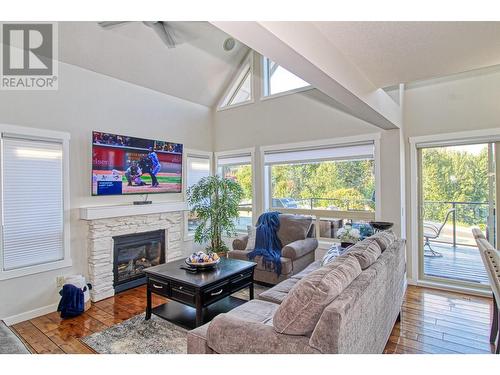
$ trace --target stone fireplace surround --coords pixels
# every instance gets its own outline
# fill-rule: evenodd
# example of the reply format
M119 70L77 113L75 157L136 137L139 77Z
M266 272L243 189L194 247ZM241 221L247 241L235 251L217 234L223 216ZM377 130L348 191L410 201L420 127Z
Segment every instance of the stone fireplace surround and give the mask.
M86 221L87 227L88 282L92 284L91 299L95 302L115 295L113 284L113 258L114 248L113 237L122 235L160 230L165 230L165 261L169 262L181 258L183 254L182 246L183 238L183 212L186 208L184 203L159 203L145 206L135 206L129 205L111 206L89 207L80 209L80 218Z

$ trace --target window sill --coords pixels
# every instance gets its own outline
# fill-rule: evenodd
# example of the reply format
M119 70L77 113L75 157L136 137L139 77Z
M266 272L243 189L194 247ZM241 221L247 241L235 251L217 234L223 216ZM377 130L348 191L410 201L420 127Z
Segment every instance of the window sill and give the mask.
M265 96L263 95L259 100L264 101L277 98L294 94L311 90L315 89L314 88L313 86L307 86L303 87L287 91Z
M248 105L254 104L255 101L253 99L240 103L223 107L219 107L217 108L217 112L225 111L228 110Z
M72 258L68 258L59 261L26 267L12 270L0 271L0 280L6 280L46 272L53 271L58 269L67 268L72 266Z

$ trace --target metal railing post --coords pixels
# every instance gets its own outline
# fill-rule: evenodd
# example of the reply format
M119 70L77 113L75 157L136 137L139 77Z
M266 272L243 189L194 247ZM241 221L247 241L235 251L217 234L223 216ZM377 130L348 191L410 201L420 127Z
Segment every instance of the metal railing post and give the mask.
M453 222L453 247L454 253L456 250L456 202L453 202L452 205L453 210L454 208L453 214L453 218L452 216Z

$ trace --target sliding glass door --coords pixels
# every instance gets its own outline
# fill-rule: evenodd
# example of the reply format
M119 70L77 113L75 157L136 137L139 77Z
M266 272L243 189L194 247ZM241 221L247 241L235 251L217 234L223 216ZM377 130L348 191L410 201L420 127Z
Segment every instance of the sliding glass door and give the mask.
M418 148L419 196L419 265L420 279L475 288L484 288L488 283L487 275L471 231L472 227L479 227L492 244L496 243L495 198L496 194L495 151L496 145L491 143L476 143L472 144L452 144Z

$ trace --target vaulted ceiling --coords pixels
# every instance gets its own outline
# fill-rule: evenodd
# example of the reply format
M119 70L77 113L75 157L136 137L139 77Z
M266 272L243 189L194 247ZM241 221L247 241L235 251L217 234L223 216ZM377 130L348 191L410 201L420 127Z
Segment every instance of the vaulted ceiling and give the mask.
M500 64L500 22L212 22L168 22L181 42L173 49L168 49L152 29L140 22L130 22L104 30L95 22L60 22L59 27L59 59L64 62L207 106L214 106L237 71L250 48L270 57L338 102L345 110L358 117L383 128L399 127L400 111L380 88L467 71ZM240 40L231 51L224 50L223 44L230 34Z
M357 117L383 129L401 128L402 120L401 108L381 89L399 84L440 77L500 64L500 22L307 22L299 21L287 22L265 21L259 22L253 21L245 22L212 22L222 30L232 35L256 51L271 58L282 66L306 81L338 103L346 111Z
M315 26L377 87L384 87L463 72L500 64L500 22L313 22Z
M130 22L104 30L95 22L59 22L59 59L64 62L119 79L207 106L214 105L235 73L248 50L243 44L237 43L232 51L224 51L223 44L228 35L207 22L168 22L181 43L169 50L152 29L140 22Z

